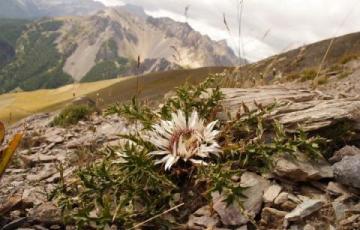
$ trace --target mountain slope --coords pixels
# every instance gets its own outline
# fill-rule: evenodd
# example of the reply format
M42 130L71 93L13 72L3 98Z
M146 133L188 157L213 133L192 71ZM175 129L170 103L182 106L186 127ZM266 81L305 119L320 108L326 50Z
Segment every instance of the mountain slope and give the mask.
M156 18L148 17L142 9L133 6L105 9L92 16L72 16L53 18L47 18L36 21L29 25L18 40L16 47L16 58L0 70L0 93L8 92L14 90L33 90L41 88L54 88L76 81L87 82L137 74L143 74L156 71L164 71L182 68L195 68L207 66L232 66L237 62L237 58L232 50L223 42L216 42L192 29L189 25L177 22L167 18ZM141 64L137 65L139 57Z
M96 2L92 0L2 0L0 3L0 18L20 18L24 19L37 18L47 16L53 16L76 15L84 15L88 14L93 13L98 10L105 8L103 4Z
M205 79L210 74L222 73L225 69L222 67L207 67L198 69L184 70L186 69L154 73L149 74L139 77L127 77L116 79L87 83L78 83L69 85L56 89L37 90L29 92L11 93L0 95L0 120L8 124L18 121L20 119L38 112L48 112L60 109L76 97L86 96L97 102L97 105L103 108L113 103L129 100L135 95L139 95L141 99L156 100L162 98L165 93L177 86L186 82L193 83L198 83Z
M151 17L142 16L124 7L104 10L93 16L85 18L73 17L64 19L65 26L62 29L58 44L59 50L62 50L70 45L75 41L77 47L67 60L64 67L64 71L72 76L79 81L100 59L104 60L109 59L117 55L135 61L139 55L141 60L152 59L159 59L163 58L170 62L174 63L183 67L189 67L194 68L206 66L226 66L235 64L236 57L230 48L225 44L212 41L207 36L202 36L186 24L176 22L167 18L155 19ZM108 51L104 51L104 46L109 46L105 48Z
M16 41L21 35L23 31L26 27L26 23L30 22L25 20L11 19L1 19L0 22L0 68L11 61L15 56Z
M273 56L255 63L247 65L240 69L240 74L249 78L253 78L258 79L262 77L269 83L276 81L288 82L293 80L298 81L314 80L317 71L319 70L320 64L322 64L322 70L319 76L325 76L328 74L346 71L347 65L350 61L355 61L360 58L360 32L359 32L321 41L311 44ZM334 39L331 47L327 54L327 50L328 49L332 39ZM326 53L326 59L323 58Z

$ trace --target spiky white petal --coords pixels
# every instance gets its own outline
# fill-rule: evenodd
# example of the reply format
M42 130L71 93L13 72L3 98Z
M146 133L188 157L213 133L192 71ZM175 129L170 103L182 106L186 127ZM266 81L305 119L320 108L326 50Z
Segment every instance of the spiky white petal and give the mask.
M157 150L149 153L150 155L163 156L161 159L156 161L156 164L160 164L165 163L165 170L169 170L178 160L189 161L195 164L199 164L206 165L206 163L203 159L208 158L212 154L218 155L221 152L220 147L216 141L216 138L220 131L213 130L218 121L214 121L204 126L204 120L199 118L199 114L195 111L193 111L187 120L184 112L179 110L177 113L172 113L172 119L168 121L167 120L163 120L158 124L153 125L153 131L147 135L147 139L157 147Z

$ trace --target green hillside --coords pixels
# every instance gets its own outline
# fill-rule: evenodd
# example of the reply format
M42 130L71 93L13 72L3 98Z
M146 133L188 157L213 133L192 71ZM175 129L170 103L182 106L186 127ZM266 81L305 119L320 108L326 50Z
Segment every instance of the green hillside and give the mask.
M54 41L58 38L59 34L57 31L62 25L62 21L51 20L31 24L30 28L17 40L17 53L15 58L12 62L5 66L0 71L0 93L7 92L19 87L23 90L33 90L41 88L55 88L72 82L73 81L71 77L63 72L62 69L66 56L60 54L54 45Z
M30 21L24 20L10 19L0 18L0 68L11 61L15 58L15 53L16 43L18 39L26 28L26 24Z

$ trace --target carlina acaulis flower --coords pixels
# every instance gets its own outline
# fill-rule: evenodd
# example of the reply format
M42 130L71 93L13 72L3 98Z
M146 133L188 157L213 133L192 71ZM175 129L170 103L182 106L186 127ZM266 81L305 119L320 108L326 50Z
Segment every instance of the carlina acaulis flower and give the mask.
M172 113L171 120L162 120L157 124L153 125L153 130L148 135L149 141L156 146L157 150L149 153L149 154L163 157L155 162L157 164L165 163L165 170L169 170L172 166L180 160L186 161L190 161L195 164L201 164L206 165L205 159L209 157L211 153L217 155L221 152L220 147L216 140L219 131L214 129L214 128L218 121L213 121L206 125L204 120L200 118L198 112L194 111L191 114L189 118L186 118L185 113L180 110L176 113Z

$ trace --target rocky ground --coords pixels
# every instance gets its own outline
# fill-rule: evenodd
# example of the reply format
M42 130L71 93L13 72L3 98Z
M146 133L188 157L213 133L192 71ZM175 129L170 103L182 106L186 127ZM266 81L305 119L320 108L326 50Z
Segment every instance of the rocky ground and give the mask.
M191 215L183 229L210 229L214 230L239 229L303 229L307 230L320 229L360 229L360 148L352 145L343 145L327 160L311 160L299 158L279 158L271 173L257 174L246 170L241 176L232 178L235 183L247 188L245 192L246 198L242 207L235 204L228 206L224 203L222 194L212 193L212 204L200 208ZM100 149L108 145L118 144L120 140L118 134L128 132L130 128L121 118L114 116L106 117L95 115L88 120L66 129L50 126L52 114L40 114L28 118L18 123L10 129L8 136L16 132L23 132L25 136L21 147L18 151L13 162L0 181L0 229L64 229L59 210L49 199L61 177L59 169L63 168L63 176L68 176L84 163L83 159L90 159L88 149ZM307 130L314 131L325 128L343 119L351 120L355 125L359 125L360 111L359 101L353 98L337 99L317 92L288 90L276 87L272 89L232 90L223 90L228 98L223 102L231 109L239 106L239 102L252 103L255 98L265 104L275 100L289 103L274 114L284 125L303 121ZM356 145L360 142L352 141ZM70 225L66 229L73 229Z
M28 118L20 122L10 130L8 137L17 132L21 132L25 134L22 144L14 159L12 164L3 177L0 182L0 226L4 229L16 229L26 223L25 226L32 226L33 229L44 229L41 225L55 229L59 228L61 221L58 210L48 199L60 179L59 167L64 167L63 175L68 176L73 172L82 164L81 159L89 159L89 155L85 157L81 154L87 154L89 147L93 149L118 144L118 135L127 131L128 129L121 119L114 117L104 117L95 115L88 121L82 121L78 124L67 129L49 126L54 116L50 114L40 114ZM5 218L1 216L5 214Z

